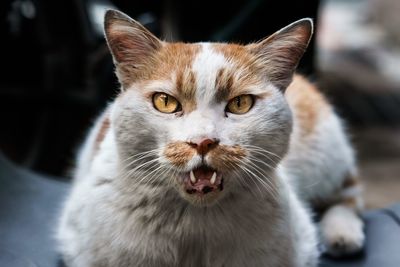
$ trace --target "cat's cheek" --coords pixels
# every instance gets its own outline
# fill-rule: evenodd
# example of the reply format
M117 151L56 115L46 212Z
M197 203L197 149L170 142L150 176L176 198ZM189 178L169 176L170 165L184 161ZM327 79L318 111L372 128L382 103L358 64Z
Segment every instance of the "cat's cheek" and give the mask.
M253 117L249 116L250 117L245 117L230 121L225 122L224 128L221 131L221 143L229 146L240 145L247 145L254 135L255 136L263 133L259 130L263 124L263 120L257 120Z

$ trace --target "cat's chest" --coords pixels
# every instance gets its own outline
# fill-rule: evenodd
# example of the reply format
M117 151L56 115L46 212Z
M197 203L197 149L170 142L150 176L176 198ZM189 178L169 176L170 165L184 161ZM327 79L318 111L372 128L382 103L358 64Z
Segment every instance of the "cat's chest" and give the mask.
M110 223L105 230L112 233L110 237L118 236L119 242L114 252L130 250L129 255L135 255L139 258L155 259L164 266L243 266L248 265L242 260L252 258L253 254L263 257L270 254L271 245L280 242L280 234L288 231L281 231L276 227L284 227L285 223L279 220L281 211L269 201L253 201L250 204L248 198L227 197L226 202L222 202L215 206L199 208L191 206L172 191L165 191L161 194L148 194L143 188L135 194L120 191L116 194L111 194L108 202ZM242 261L243 265L234 265Z
M242 262L244 264L243 260L248 258L254 251L258 251L258 255L264 255L268 254L268 243L275 238L270 232L269 225L273 225L267 217L261 218L264 214L257 213L251 214L243 212L243 216L237 216L241 212L237 210L234 214L225 213L209 210L195 210L191 209L186 206L180 206L175 204L174 208L169 209L169 211L157 208L147 207L151 212L144 213L132 219L139 221L141 225L135 230L142 233L147 238L142 240L141 248L151 248L151 251L142 251L146 254L151 253L153 256L164 257L165 250L172 254L170 258L180 266L236 266L235 264ZM226 265L229 261L230 265Z

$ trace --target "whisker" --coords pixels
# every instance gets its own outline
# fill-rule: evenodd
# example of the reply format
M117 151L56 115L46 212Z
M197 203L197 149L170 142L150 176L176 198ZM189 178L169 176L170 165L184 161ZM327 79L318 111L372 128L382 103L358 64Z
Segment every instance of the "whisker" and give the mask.
M240 166L235 165L231 162L227 162L230 165L228 166L227 166L226 162L223 162L224 166L228 167L229 168L230 166L231 170L230 171L232 172L234 176L242 187L247 189L247 190L251 188L251 187L247 179L243 179L241 173L239 173L237 169L239 168L240 170ZM259 190L260 196L262 195L262 192L257 183L256 184L252 178L251 180L255 185L258 190ZM247 176L249 176L250 175L246 172L243 173ZM249 190L249 193L250 191L253 195L253 190Z
M155 158L155 159L145 162L139 165L132 169L125 172L124 174L120 177L124 179L135 174L135 173L139 174L141 170L142 169L143 169L149 165L153 165L153 163L158 161L158 158ZM152 166L148 167L150 168L154 167Z
M252 170L246 167L248 165L243 165L245 164L241 165L242 170L252 175L250 177L254 178L257 181L270 193L275 200L277 199L276 193L273 187L255 174ZM263 175L263 174L258 171L261 175L262 176L267 180L269 179Z
M246 165L245 163L245 169L251 173L256 180L266 187L266 188L271 194L274 198L276 201L278 194L278 192L277 192L275 187L270 180L271 180L270 177L266 176L266 174L262 172L262 169L260 169L250 161L248 161ZM261 177L258 176L253 172L253 171L257 172ZM248 164L253 164L249 166ZM250 167L250 169L246 168L249 167ZM265 179L260 179L262 178L260 177L264 178Z
M269 161L276 165L280 164L279 163L279 161L272 159L269 154L266 154L263 152L250 149L248 149L250 153L249 157L257 158L261 158L259 157L262 156L264 157Z
M263 194L263 189L262 191L260 185L264 188L269 192L270 189L261 183L262 184L258 183L257 184L258 179L252 176L255 174L251 174L246 168L244 168L241 166L240 168L242 169L248 178L250 178L250 180L254 183L260 194L260 198Z
M127 168L131 166L132 165L137 162L145 159L146 158L153 156L157 154L157 151L153 151L149 152L145 154L139 155L134 155L138 157L137 158L133 158L133 160L125 165L124 167L123 165L123 168Z
M138 153L134 154L123 160L121 161L124 162L128 161L135 157L137 157L151 153L155 153L159 152L160 149L158 147L157 149L153 149L151 150L145 151Z
M263 176L263 177L267 179L265 181L271 185L271 187L275 187L273 183L272 185L271 178L264 172L265 170L260 167L253 162L252 161L248 161L248 165L249 164L254 168L255 168L257 172ZM261 163L263 163L262 161Z
M267 158L275 164L278 164L282 159L283 158L279 156L274 153L262 148L257 146L247 145L243 145L244 148L246 148L252 153L256 154L261 155ZM276 158L275 160L270 157L273 156ZM278 162L276 161L277 159L278 161Z
M151 176L159 171L159 170L163 168L163 165L161 164L158 165L156 164L154 165L150 168L149 169L147 174L144 174L144 176L140 178L141 179L137 182L140 184L147 178L150 176L153 177ZM148 184L149 182L150 178L147 182Z
M269 164L264 161L263 161L258 158L253 156L250 156L248 157L251 161L255 161L264 165L265 166L269 169L273 169L276 167Z
M274 156L279 159L283 159L278 155L261 147L252 145L242 145L243 147L250 148L264 152L270 155Z

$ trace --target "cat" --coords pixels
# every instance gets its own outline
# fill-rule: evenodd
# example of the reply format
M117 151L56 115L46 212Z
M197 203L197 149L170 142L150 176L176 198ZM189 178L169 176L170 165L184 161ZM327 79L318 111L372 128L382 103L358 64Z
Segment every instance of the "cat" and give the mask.
M313 34L312 19L303 19L293 23L259 42L246 45L222 43L168 43L160 40L141 25L121 12L110 10L105 15L105 34L116 68L116 73L121 85L120 93L95 122L78 156L72 189L63 209L57 233L59 249L68 267L142 266L281 266L312 267L318 264L318 235L327 252L338 256L359 251L364 242L363 223L357 214L362 206L354 153L344 132L342 124L330 105L313 85L294 72ZM311 208L323 210L318 227L314 222Z

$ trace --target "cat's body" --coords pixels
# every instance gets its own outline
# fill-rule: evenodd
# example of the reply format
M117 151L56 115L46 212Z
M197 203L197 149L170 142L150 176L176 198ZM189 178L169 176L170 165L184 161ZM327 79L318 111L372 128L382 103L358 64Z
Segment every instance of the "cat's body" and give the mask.
M317 266L317 233L305 203L324 203L329 208L321 220L322 239L332 253L350 252L360 248L363 242L362 225L354 211L358 196L354 188L355 163L353 153L337 117L330 106L315 88L300 76L296 76L290 86L292 73L306 46L312 31L308 19L293 24L261 43L247 46L203 43L199 44L172 44L162 43L135 22L117 12L108 12L106 19L106 35L117 66L117 74L124 90L99 118L86 141L79 156L73 189L65 206L58 233L60 248L67 265L72 267L145 266ZM289 53L281 47L295 44L288 58L274 58L275 53ZM351 233L343 227L353 226Z
M68 266L194 266L309 266L315 266L317 258L315 230L308 215L286 184L279 190L282 199L275 203L268 194L257 200L252 197L245 197L226 196L227 200L214 207L201 208L192 206L172 191L156 190L152 188L129 186L115 190L113 185L101 180L99 176L88 176L75 187L66 208L67 217L61 231L62 251ZM110 163L100 160L98 162L102 169L107 165L113 170ZM111 155L111 151L105 154Z

